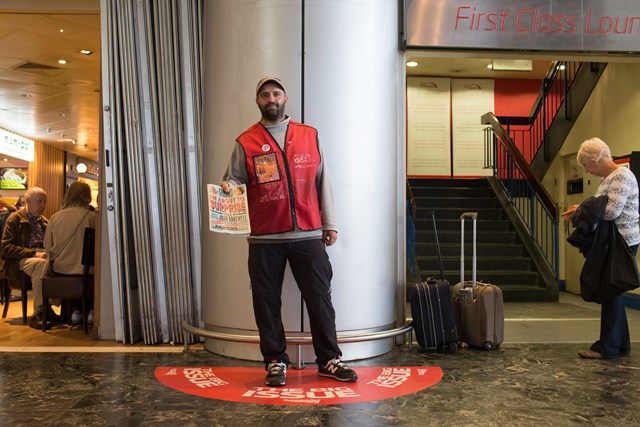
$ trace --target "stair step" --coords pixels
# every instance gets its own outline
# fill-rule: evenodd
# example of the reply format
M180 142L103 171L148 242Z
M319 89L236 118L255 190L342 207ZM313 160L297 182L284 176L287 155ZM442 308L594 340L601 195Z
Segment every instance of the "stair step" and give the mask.
M431 197L432 198L443 198L450 197L454 193L456 197L491 197L492 193L491 189L487 187L482 188L466 187L453 188L449 187L416 187L411 189L411 192L415 198Z
M487 270L501 270L518 271L531 270L532 266L531 259L527 257L519 256L521 257L514 256L508 257L502 256L500 257L478 257L476 262L478 271ZM438 256L421 256L415 258L421 271L434 270L439 267ZM442 257L443 268L446 270L460 269L460 256L456 257ZM465 262L468 266L472 265L471 256L465 256Z
M440 277L440 272L432 220L429 210L435 212L438 238L443 259L444 276L453 284L460 280L460 216L466 212L477 212L477 279L486 283L491 283L501 287L505 301L558 301L557 286L541 286L544 282L486 179L410 179L409 181L416 206L416 218L413 224L414 228L416 265L422 281L429 277ZM471 280L472 229L471 221L465 223L465 279Z
M463 213L472 211L478 213L478 220L482 219L485 220L501 220L506 218L502 208L483 208L465 209L453 207L441 207L437 209L422 207L417 207L417 218L430 218L430 215L427 215L427 212L432 210L436 212L436 220L449 219L455 219L459 221L461 216Z
M507 255L518 256L523 255L523 246L515 243L510 244L494 243L488 243L486 244L482 244L482 253L494 256L509 256ZM437 254L435 243L416 243L416 256L436 256ZM460 256L460 243L458 240L457 243L445 243L441 242L440 249L443 257L450 256ZM469 257L472 252L472 244L465 244L465 253Z
M414 188L429 187L469 188L467 187L480 188L488 188L487 181L483 178L465 179L454 179L446 178L442 179L438 178L437 179L423 178L411 178L409 181L412 191Z
M455 208L470 211L480 208L485 208L496 209L500 208L498 200L494 198L484 197L477 197L477 194L473 197L465 197L457 195L455 196L449 195L449 197L415 197L416 207L421 208L435 209L444 208Z
M478 248L485 243L503 243L508 244L517 242L517 237L515 232L497 232L488 230L490 231L478 231L476 236ZM460 231L442 231L438 230L438 239L440 243L460 243L461 241ZM416 230L415 235L416 242L435 242L435 235L433 231L428 231ZM471 243L473 240L473 232L465 230L465 242Z
M511 229L510 224L508 220L483 220L477 219L477 230L482 231L510 231ZM439 219L436 212L436 226L439 232L452 231L456 231L460 232L461 226L460 220L446 219ZM415 230L433 231L433 223L431 218L419 218L414 221ZM465 227L467 231L469 227Z

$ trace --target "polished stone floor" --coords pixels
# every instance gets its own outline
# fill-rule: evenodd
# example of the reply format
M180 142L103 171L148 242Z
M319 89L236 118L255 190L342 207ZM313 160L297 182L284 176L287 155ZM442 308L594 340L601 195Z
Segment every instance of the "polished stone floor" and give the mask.
M439 383L423 391L391 399L341 405L313 406L279 406L236 403L189 395L165 386L153 376L157 366L260 366L256 363L220 357L198 348L186 352L107 352L93 351L72 353L35 351L23 352L0 350L0 426L362 426L640 426L640 313L628 309L634 349L633 355L613 361L581 360L575 354L597 335L598 317L597 307L581 304L578 299L564 297L559 304L506 305L505 342L499 350L488 352L464 349L452 354L436 354L403 347L379 357L349 363L355 368L367 366L440 366L445 374Z

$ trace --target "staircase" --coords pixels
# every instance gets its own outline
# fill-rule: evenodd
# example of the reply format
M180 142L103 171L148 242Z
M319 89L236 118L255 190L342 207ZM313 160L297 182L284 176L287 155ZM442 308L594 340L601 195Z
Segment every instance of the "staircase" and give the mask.
M439 277L440 273L431 216L426 213L431 210L435 211L445 277L452 285L460 281L460 215L464 212L477 212L477 280L498 285L502 289L504 301L532 302L549 301L558 302L558 292L557 283L553 286L548 286L542 278L526 248L522 243L495 195L485 179L410 179L410 186L417 205L416 234L416 259L422 280L428 277ZM465 280L471 280L472 250L472 222L468 219L465 225Z

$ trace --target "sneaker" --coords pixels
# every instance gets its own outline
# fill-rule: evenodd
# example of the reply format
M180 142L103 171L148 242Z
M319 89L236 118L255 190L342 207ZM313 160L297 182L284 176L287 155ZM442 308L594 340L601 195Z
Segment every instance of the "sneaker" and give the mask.
M358 377L355 371L351 369L338 358L332 359L324 365L318 365L318 375L324 377L332 378L344 382L354 382L358 380Z
M74 325L78 325L82 323L82 315L81 311L76 309L75 311L74 309L71 318L71 323Z
M87 324L89 325L93 325L94 321L94 311L92 310L90 310L88 315L87 318Z
M285 363L277 362L269 363L267 367L268 372L265 378L266 385L274 387L283 386L285 385L286 374L287 366Z

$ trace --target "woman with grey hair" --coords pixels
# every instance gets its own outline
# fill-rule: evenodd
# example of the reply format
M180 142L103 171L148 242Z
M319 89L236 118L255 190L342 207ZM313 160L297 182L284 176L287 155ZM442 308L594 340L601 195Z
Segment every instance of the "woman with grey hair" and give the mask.
M91 190L89 185L83 182L75 181L68 188L62 203L62 209L50 217L44 240L44 248L48 252L53 272L61 274L83 274L82 255L85 228L95 228L95 214L90 205L91 199ZM74 310L72 317L72 323L81 323L82 319L79 310Z
M603 178L596 192L595 196L607 195L607 200L603 220L613 222L635 257L637 253L640 241L639 212L639 195L638 184L635 176L629 168L619 166L613 161L610 150L606 143L598 138L592 138L582 142L577 155L577 161L588 173ZM596 359L614 359L622 355L628 355L631 349L628 324L622 295L618 295L612 301L601 303L601 321L600 338L587 350L581 350L577 353L581 358ZM564 216L569 218L573 216L573 211L569 210Z

